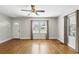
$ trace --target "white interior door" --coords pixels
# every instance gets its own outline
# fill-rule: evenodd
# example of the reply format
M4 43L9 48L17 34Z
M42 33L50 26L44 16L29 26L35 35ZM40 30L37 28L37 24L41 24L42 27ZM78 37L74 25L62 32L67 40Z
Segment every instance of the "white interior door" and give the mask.
M13 38L20 38L20 24L18 23L13 23Z

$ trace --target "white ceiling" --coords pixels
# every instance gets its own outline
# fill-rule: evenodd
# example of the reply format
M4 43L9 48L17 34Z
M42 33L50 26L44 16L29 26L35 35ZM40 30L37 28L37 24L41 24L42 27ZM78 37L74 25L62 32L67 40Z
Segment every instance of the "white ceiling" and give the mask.
M36 5L36 9L40 9L45 10L45 13L40 13L39 16L48 17L56 17L60 15L66 11L64 10L70 9L71 8L72 10L75 6L76 7L78 8L79 6L77 5L72 6L74 5ZM29 12L20 11L22 10L20 9L24 9L28 10L29 9L30 10L31 9L30 5L0 5L0 13L11 17L29 17L27 16Z

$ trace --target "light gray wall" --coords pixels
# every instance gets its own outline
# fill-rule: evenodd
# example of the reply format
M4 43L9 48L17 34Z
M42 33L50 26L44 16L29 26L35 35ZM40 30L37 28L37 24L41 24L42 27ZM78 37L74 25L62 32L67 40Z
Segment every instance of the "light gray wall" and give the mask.
M20 38L25 39L30 39L30 34L31 36L30 32L31 34L31 28L30 30L31 23L29 17L28 19L24 18L13 18L12 21L12 28L14 24L15 23L19 23L20 27L19 25L20 29ZM17 29L13 29L15 30L12 30L12 35L14 35L14 33L13 32ZM14 36L13 37L14 39Z
M64 16L60 16L58 20L58 39L62 42L64 42Z
M49 39L58 39L58 19L56 18L49 18L49 23L48 21L49 25Z
M1 15L0 13L0 43L4 42L11 39L11 23L10 18L4 15Z
M25 39L30 39L31 31L31 20L49 20L49 38L52 39L57 39L58 37L58 28L57 30L58 26L57 23L58 25L57 20L57 18L51 18L45 17L47 18L43 17L45 18L41 17L40 19L40 17L32 18L25 18L21 17L19 18L14 18L12 19L13 23L18 22L20 23L20 38Z

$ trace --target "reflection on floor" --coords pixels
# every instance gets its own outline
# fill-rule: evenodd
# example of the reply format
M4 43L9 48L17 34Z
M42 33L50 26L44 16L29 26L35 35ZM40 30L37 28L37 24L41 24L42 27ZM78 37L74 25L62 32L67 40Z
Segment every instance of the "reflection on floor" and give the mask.
M0 53L7 54L69 54L76 53L75 50L74 50L68 46L67 46L63 44L60 44L62 43L57 40L11 40L6 42L5 42L1 44L0 45Z

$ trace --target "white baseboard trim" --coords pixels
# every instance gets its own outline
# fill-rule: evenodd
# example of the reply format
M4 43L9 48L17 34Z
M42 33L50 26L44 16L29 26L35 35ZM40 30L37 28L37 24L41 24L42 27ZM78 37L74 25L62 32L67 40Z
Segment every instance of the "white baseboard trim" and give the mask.
M60 39L57 39L61 42L64 43L64 41Z
M75 49L76 48L69 44L67 45L71 47L71 48Z
M10 38L8 38L5 40L0 41L0 44L5 42L12 39Z
M19 38L22 39L32 39L28 37L23 37L25 38Z
M49 39L59 39L54 37L53 37L49 37Z

